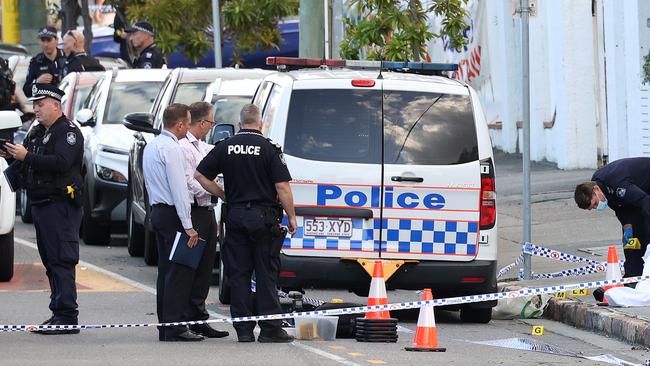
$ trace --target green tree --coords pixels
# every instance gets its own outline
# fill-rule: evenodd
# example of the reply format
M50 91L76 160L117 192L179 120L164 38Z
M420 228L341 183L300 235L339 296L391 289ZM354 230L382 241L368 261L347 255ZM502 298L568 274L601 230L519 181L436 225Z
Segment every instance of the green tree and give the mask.
M467 25L464 19L467 15L464 6L468 0L433 0L433 4L425 9L421 0L354 0L350 6L355 6L360 17L355 23L350 19L343 19L346 26L345 35L340 47L340 52L343 58L350 59L359 59L363 51L366 59L373 60L399 60L418 61L427 57L426 44L430 39L445 37L449 38L451 47L459 49L469 42L462 34ZM429 14L444 17L440 34L434 34L428 30L427 22Z
M196 62L212 47L212 32L207 30L212 24L211 0L113 0L112 4L125 6L128 18L133 21L146 19L153 25L157 32L156 40L163 52L168 53L176 50L176 46L181 46L185 55ZM242 64L241 55L252 52L258 47L265 50L279 47L282 42L277 22L288 16L298 14L298 0L220 0L222 24L222 39L232 41L234 45L233 60L234 64Z

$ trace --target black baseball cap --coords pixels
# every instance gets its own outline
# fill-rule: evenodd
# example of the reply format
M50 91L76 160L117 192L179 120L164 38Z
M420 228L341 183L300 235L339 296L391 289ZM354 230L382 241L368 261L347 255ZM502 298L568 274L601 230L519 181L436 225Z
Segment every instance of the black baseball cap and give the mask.
M134 24L130 27L125 30L125 32L130 33L141 31L145 32L151 35L151 36L155 36L155 32L153 27L149 22L143 21L139 21Z
M46 84L38 83L32 85L32 97L28 100L33 101L43 99L49 97L54 99L60 101L65 94L62 90L51 84Z
M57 38L57 29L51 26L45 26L38 31L38 38Z

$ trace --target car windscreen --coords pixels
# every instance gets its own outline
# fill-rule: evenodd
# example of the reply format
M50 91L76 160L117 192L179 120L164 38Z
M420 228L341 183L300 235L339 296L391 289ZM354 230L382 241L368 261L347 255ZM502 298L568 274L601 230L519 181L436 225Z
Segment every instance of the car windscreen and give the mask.
M215 122L218 124L226 123L230 124L237 125L240 119L239 115L241 110L245 104L251 103L252 96L218 96L212 105L214 106Z
M138 82L114 82L111 86L110 93L107 102L103 123L106 124L121 124L124 116L127 114L137 112L145 112L151 109L151 106L159 91L163 82L150 82L140 81Z
M177 85L176 91L174 95L172 103L180 103L189 105L195 102L202 101L204 98L207 87L210 84L206 82L199 82L195 83L182 83Z
M382 125L382 90L325 89L321 90L294 90L290 101L284 150L287 154L305 159L334 162L377 163L382 161ZM426 165L448 165L478 160L478 148L476 130L469 96L420 92L383 90L383 119L384 163L389 164Z

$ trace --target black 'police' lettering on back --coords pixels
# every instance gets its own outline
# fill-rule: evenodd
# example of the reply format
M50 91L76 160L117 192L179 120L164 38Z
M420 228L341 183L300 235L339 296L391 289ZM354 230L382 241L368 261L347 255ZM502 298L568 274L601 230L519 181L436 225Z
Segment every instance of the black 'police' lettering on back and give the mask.
M259 131L244 129L234 136L216 143L215 147L202 161L197 168L197 171L213 181L218 175L223 173L226 199L230 204L245 203L274 204L278 202L275 183L291 181L291 176L282 156L282 152L279 146L272 143L263 136Z

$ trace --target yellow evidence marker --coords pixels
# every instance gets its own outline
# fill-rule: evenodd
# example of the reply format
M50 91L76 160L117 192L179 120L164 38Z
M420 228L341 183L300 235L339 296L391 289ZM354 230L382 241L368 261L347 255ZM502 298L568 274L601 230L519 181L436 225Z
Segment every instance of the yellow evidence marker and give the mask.
M532 329L531 335L536 336L540 336L544 334L544 326L533 326Z

